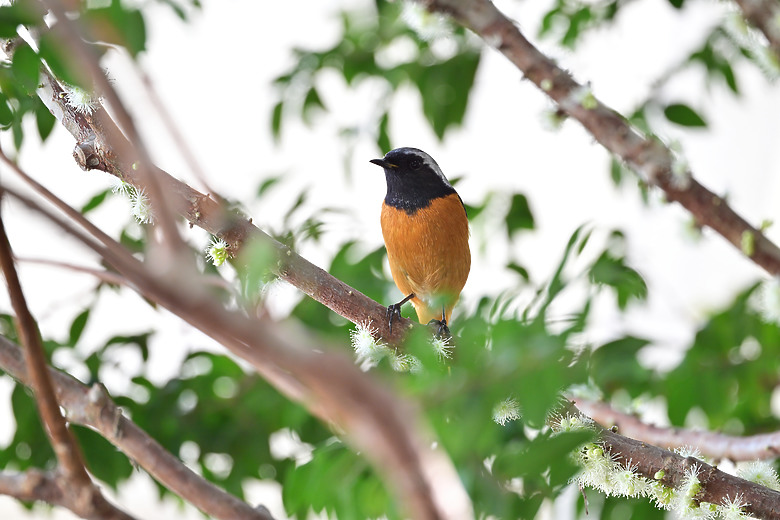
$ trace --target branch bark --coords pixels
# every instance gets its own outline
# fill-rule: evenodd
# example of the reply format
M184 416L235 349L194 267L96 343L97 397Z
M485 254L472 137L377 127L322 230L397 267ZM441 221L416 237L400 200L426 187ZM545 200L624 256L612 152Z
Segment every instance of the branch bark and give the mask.
M780 249L758 229L752 226L729 206L726 200L710 191L693 178L689 171L685 177L672 175L672 167L675 162L673 153L657 139L643 135L621 115L598 100L587 87L577 82L569 73L558 66L529 42L514 23L488 0L416 0L430 10L451 16L455 21L479 35L488 45L495 48L507 58L532 82L554 101L563 112L580 122L598 142L642 176L649 184L656 185L664 191L668 200L678 202L691 213L699 225L710 227L754 262L773 275L780 275Z
M616 426L622 434L639 441L643 441L669 449L694 446L704 455L715 460L746 461L760 459L776 459L780 454L780 432L775 432L743 437L731 436L715 432L699 431L677 428L663 428L643 423L637 417L619 412L606 403L574 398L572 400L579 410L606 428Z
M267 509L261 506L255 509L196 474L130 420L126 418L100 385L88 387L65 373L49 368L49 372L58 400L67 411L70 422L94 429L167 488L191 503L205 513L218 519L273 520ZM0 336L0 366L10 375L28 387L31 383L26 363L19 348L5 337ZM44 500L52 504L63 505L59 502L51 500L44 491L29 499Z
M760 30L768 40L770 47L774 54L775 59L780 60L780 4L773 0L736 0L747 21Z
M754 517L769 520L780 520L780 492L726 473L698 459L691 457L684 457L671 451L621 435L611 429L607 429L597 423L592 423L600 442L618 464L628 467L651 481L658 481L669 487L680 488L687 473L696 472L702 489L692 498L699 501L722 505L740 496L745 505L744 511ZM569 415L584 415L572 402L567 402L557 417Z
M160 181L174 211L193 225L201 228L225 241L232 256L237 258L245 243L256 239L267 245L278 255L274 273L307 295L354 323L370 323L380 337L392 345L400 345L406 333L413 324L408 318L401 318L401 326L397 325L390 331L386 317L386 307L334 277L263 232L244 217L226 212L220 204L208 195L199 192L160 169L155 168L155 175ZM108 145L108 136L120 131L108 117L98 123L92 116L79 113L65 102L64 90L48 72L44 71L42 81L43 87L38 90L38 95L52 113L77 140L73 155L78 165L85 170L96 169L113 175L140 188L144 187L143 181L129 165L120 161ZM95 113L105 112L101 106Z
M62 497L63 503L75 513L85 518L120 519L131 519L133 518L109 503L93 483L87 472L80 447L69 429L60 409L49 374L43 347L37 325L27 306L25 297L15 268L10 245L5 229L1 211L0 213L0 264L7 284L12 306L15 313L15 322L23 345L30 385L33 390L41 419L58 460L63 475L55 477L69 490Z
M471 502L450 459L438 448L433 448L433 438L421 422L418 410L381 386L357 368L351 360L328 349L314 350L301 347L311 342L264 320L251 319L241 313L225 310L195 278L184 280L167 272L162 276L156 270L141 262L70 207L33 180L30 184L50 202L67 215L67 221L26 197L6 187L9 194L91 248L128 280L140 294L164 307L224 345L227 349L251 363L254 368L285 395L304 404L314 415L334 424L344 432L348 441L371 461L411 517L420 519L473 518ZM26 179L31 179L1 153L0 159ZM73 222L88 230L89 235L76 228Z

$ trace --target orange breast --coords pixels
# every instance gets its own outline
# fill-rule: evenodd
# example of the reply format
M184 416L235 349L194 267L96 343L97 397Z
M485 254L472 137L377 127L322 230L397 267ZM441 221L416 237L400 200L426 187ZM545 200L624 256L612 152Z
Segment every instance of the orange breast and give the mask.
M392 275L395 283L404 296L414 292L416 296L412 300L420 322L424 324L433 319L441 320L443 306L446 319L449 323L452 310L468 277L471 259L468 241L469 232L466 214L458 195L454 194L434 199L429 206L419 210L412 215L383 203L381 218L381 225Z

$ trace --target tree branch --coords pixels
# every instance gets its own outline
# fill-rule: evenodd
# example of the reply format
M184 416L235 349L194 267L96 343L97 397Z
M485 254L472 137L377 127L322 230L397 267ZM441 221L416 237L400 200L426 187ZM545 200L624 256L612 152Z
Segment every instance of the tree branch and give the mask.
M623 435L669 449L694 446L704 455L715 460L728 459L734 461L744 461L760 459L776 459L780 454L780 432L776 432L742 437L725 435L717 432L699 431L677 428L663 428L643 423L637 417L619 412L606 403L574 398L572 400L580 411L605 427L616 426Z
M780 60L780 3L774 0L735 0L739 6L748 22L760 30L767 39L776 59Z
M658 481L668 487L680 488L687 474L696 473L702 489L692 498L696 500L721 505L740 496L744 505L744 511L754 517L769 520L780 520L780 492L726 473L694 457L684 457L671 451L621 435L596 423L591 423L597 434L598 440L612 456L613 460L652 481ZM584 415L570 400L562 408L555 416L553 422L568 415Z
M346 439L374 465L411 517L420 519L469 518L473 516L471 503L449 458L438 448L432 448L433 438L422 423L419 412L411 405L379 385L344 356L326 350L302 348L311 341L297 336L291 331L283 330L266 320L251 319L239 312L232 312L222 307L194 277L188 280L174 279L168 272L164 277L154 269L141 262L53 194L34 181L30 184L72 220L66 221L30 199L6 188L7 192L31 209L42 214L68 234L72 235L97 252L114 268L132 283L135 290L169 310L222 344L236 355L250 362L254 368L285 395L304 404L314 415L333 423L346 434ZM0 153L0 159L23 176L29 177ZM98 240L74 228L72 222L78 223Z
M699 225L710 227L770 274L780 275L780 249L759 230L752 226L732 209L724 199L716 195L700 184L687 172L685 176L672 175L672 167L675 162L672 152L657 139L643 135L622 116L595 98L589 88L576 82L570 74L556 65L553 60L544 55L525 38L516 25L501 12L488 0L416 0L430 10L449 15L459 23L475 32L489 45L501 52L531 81L553 100L564 113L577 120L608 150L621 159L642 176L647 183L656 185L664 191L668 200L678 202L692 214Z
M132 518L108 502L94 485L86 470L84 460L79 446L69 429L65 419L61 413L48 372L48 367L37 325L28 308L15 268L10 246L3 222L2 213L0 211L0 266L5 277L19 335L23 344L30 384L35 396L40 416L60 465L69 491L64 497L68 508L85 518Z
M267 245L277 254L277 262L274 268L275 274L307 295L354 323L370 323L377 331L377 335L392 345L399 345L413 321L401 317L401 325L389 330L385 307L316 266L253 225L251 221L237 215L227 213L222 206L208 195L199 192L160 169L156 169L156 175L164 186L164 190L169 196L168 202L175 211L192 225L197 226L225 241L232 256L237 257L244 244L255 239ZM74 157L81 168L85 170L97 169L113 175L140 188L145 186L132 168L116 159L115 154L107 147L105 134L120 132L109 118L97 125L74 109L65 102L64 90L48 72L44 71L42 81L43 87L38 90L38 95L52 113L77 140Z
M704 462L692 457L683 457L673 452L636 440L620 435L609 430L602 430L601 437L606 449L615 457L616 462L631 467L650 480L659 480L667 486L678 487L682 484L687 471L696 470L701 484L701 490L694 498L700 501L721 505L740 496L745 504L744 511L752 516L766 520L780 520L780 492L726 473ZM660 479L655 477L663 475Z
M255 509L196 474L131 421L124 416L101 385L87 387L74 378L52 368L48 368L60 404L67 410L69 420L73 423L92 428L113 444L168 489L194 505L206 514L220 519L273 520L265 507ZM30 385L27 367L20 349L5 337L0 336L0 366L10 375L25 385ZM51 503L60 504L44 498L37 497Z

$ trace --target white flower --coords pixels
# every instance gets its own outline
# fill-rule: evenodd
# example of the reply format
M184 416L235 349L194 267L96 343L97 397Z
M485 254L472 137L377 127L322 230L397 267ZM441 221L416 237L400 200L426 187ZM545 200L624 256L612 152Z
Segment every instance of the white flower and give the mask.
M442 37L447 36L452 32L451 28L446 18L436 13L432 13L423 7L417 4L409 2L403 2L402 19L415 31L422 40L429 41Z
M224 263L229 256L228 251L228 244L224 241L216 237L213 237L206 251L206 256L213 265L218 267Z
M774 490L780 491L780 483L778 479L778 475L773 466L768 461L753 461L741 466L737 468L737 476L744 479Z
M377 365L381 359L389 355L392 351L374 336L377 332L376 327L372 327L369 321L356 324L355 329L350 332L351 343L356 355L357 361L361 366L362 369L366 370Z
M130 198L133 215L139 223L145 224L152 223L154 219L153 213L150 201L144 190L133 189L130 194Z
M734 498L727 496L722 505L717 506L717 510L720 516L724 520L746 520L748 517L742 509L748 505L741 494L737 494Z
M433 336L431 342L432 347L439 357L442 362L445 359L451 359L452 355L452 350L455 346L450 343L451 337L447 337Z
M631 460L622 465L617 465L609 475L609 481L611 485L611 494L618 496L630 497L643 496L648 493L648 481L636 473L637 465L633 464Z
M493 412L493 421L502 426L506 425L508 422L516 420L520 418L520 409L519 405L515 399L510 397L506 399L494 407Z
M86 115L92 114L99 106L99 100L90 92L78 87L66 85L64 86L67 104L80 113Z

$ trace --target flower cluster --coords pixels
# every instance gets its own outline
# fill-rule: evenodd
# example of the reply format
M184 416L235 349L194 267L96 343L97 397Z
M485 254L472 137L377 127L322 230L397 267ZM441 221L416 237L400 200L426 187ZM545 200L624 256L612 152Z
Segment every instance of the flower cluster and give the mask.
M680 518L710 520L718 519L729 520L746 520L750 518L743 509L748 505L741 495L725 498L722 504L713 504L697 500L697 496L702 489L700 478L702 467L694 462L688 466L679 485L673 488L662 483L666 473L660 469L651 480L637 471L637 465L630 460L620 462L599 442L587 444L575 453L575 459L582 469L574 480L579 486L595 488L609 496L632 497L645 497L653 500L657 507L672 511ZM754 463L740 470L742 478L747 478L768 487L780 486L776 473L769 463ZM555 431L559 432L592 427L590 420L568 416L556 422ZM687 449L679 449L675 452L684 457L702 458L697 450Z

